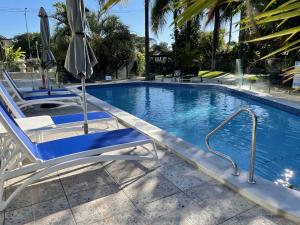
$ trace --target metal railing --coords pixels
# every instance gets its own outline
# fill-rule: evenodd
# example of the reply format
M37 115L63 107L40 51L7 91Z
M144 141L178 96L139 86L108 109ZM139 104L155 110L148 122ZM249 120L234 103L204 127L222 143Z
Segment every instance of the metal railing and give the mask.
M251 109L247 108L241 108L241 109L234 113L230 116L223 122L217 127L208 134L205 139L205 143L209 151L220 157L225 159L231 162L233 169L233 173L231 173L235 176L239 176L239 170L237 165L235 161L229 156L217 151L210 147L209 140L211 136L221 129L232 120L236 117L243 112L248 112L252 118L253 127L252 128L252 136L251 153L250 164L249 173L249 177L248 182L251 184L255 184L254 175L255 154L256 142L257 121L257 117L255 113Z

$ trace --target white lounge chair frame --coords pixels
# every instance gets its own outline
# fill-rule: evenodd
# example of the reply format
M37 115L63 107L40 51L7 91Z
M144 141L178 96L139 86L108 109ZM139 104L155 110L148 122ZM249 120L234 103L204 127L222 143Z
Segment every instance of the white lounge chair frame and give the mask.
M55 98L51 99L45 98L40 99L28 100L23 99L19 92L20 91L15 89L17 88L12 84L10 80L7 76L7 71L3 71L3 76L8 84L10 88L13 92L13 97L16 97L17 99L16 104L22 109L31 106L35 105L48 104L56 104L62 106L60 107L77 106L82 106L82 102L80 96L64 97Z
M49 134L51 130L55 132L56 132L59 128L60 132L66 131L70 131L70 130L74 131L74 126L76 126L81 125L83 121L77 121L79 122L66 123L50 126L48 126L42 127L38 129L34 129L26 130L26 132L35 132L35 134L38 140L42 140L43 138L43 134L45 131ZM26 120L26 118L30 121L31 117L26 117L25 115L19 107L10 96L6 89L2 91L1 90L5 88L3 87L4 88L0 88L0 94L1 97L4 102L7 106L9 110L16 119L22 119ZM108 122L112 122L111 121L115 123L117 129L119 129L119 124L118 119L114 116L110 114L111 118L107 118L88 120L89 124L92 124L102 122L106 123L108 129L109 125ZM94 130L98 130L100 129L96 129Z
M129 143L102 148L92 150L65 156L51 160L43 161L36 158L35 157L28 148L8 124L2 116L0 116L0 121L9 133L1 137L1 148L0 187L0 211L5 210L9 204L16 196L18 194L27 187L42 178L52 173L66 168L92 163L96 163L106 161L123 160L130 161L151 160L159 163L158 158L157 151L155 143L151 139L147 140ZM4 199L5 182L11 179L30 173L35 173L30 176L8 196ZM127 148L134 148L138 146L143 147L149 154L149 156L125 155L101 155L101 154ZM24 159L30 160L31 163L24 165ZM152 146L153 150L151 151L146 145Z

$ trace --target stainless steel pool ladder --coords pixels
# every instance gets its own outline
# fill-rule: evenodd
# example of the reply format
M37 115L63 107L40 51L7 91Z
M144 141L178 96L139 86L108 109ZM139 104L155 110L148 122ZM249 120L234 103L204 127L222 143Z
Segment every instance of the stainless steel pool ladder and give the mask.
M250 162L249 175L248 182L251 184L255 184L254 175L255 154L256 148L256 141L257 121L257 117L255 113L251 109L247 108L241 108L230 116L223 122L206 136L205 141L207 147L209 151L209 152L214 153L214 154L231 162L233 169L233 173L231 173L235 176L239 176L239 170L237 165L235 161L229 156L215 150L211 147L210 148L209 140L211 136L221 129L232 120L236 117L243 112L248 112L252 119L253 126L252 127L252 134L251 155Z

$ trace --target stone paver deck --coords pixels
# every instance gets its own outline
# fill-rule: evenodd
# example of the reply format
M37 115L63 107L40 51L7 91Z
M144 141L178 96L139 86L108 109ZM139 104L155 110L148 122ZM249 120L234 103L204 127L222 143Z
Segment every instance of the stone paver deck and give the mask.
M161 163L159 167L152 161L132 162L118 161L79 166L61 171L50 175L46 178L22 191L7 209L0 214L1 222L6 225L11 224L100 224L121 224L132 225L136 224L159 225L175 224L198 225L222 224L231 225L276 225L292 225L293 223L281 217L274 215L242 197L199 171L173 154L159 147L158 153ZM61 109L32 109L26 113L31 116L35 115L73 113L81 109L72 107ZM81 130L67 133L58 133L44 136L48 140L79 134ZM5 189L7 194L23 181L21 177L7 182L10 186ZM133 151L138 154L143 154L143 149L137 148L122 151ZM106 126L99 123L94 127L106 129ZM90 106L88 110L96 110Z

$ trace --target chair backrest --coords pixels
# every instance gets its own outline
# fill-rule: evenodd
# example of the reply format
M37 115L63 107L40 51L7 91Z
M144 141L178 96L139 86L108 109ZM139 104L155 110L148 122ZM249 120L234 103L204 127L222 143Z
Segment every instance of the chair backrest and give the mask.
M3 100L7 106L14 116L14 117L19 118L24 118L26 117L22 111L20 109L8 92L2 83L0 83L0 95Z
M11 119L14 120L13 116L11 114L7 109L7 108L3 102L1 100L0 103L0 107L2 107L5 112L6 112L8 116L10 116Z
M21 148L19 148L20 150L21 151L33 161L40 159L37 147L29 138L24 132L1 106L0 107L0 121L3 126L13 139L15 141L19 144Z
M7 78L10 82L15 88L16 89L18 89L18 86L17 85L11 76L8 71L4 71L5 74Z
M4 77L7 82L13 91L19 99L19 100L23 100L23 96L21 92L19 90L16 84L7 71L4 71L3 74Z

